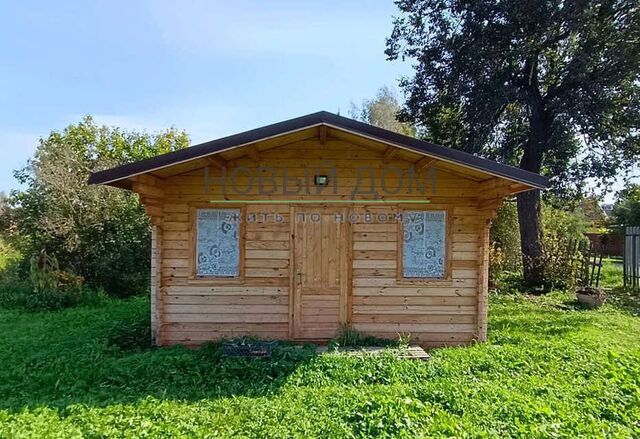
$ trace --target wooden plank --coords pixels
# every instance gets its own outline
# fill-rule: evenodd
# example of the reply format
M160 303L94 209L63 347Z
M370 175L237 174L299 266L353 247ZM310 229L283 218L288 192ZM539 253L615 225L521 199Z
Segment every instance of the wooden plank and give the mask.
M187 304L167 304L164 311L168 314L228 314L250 314L254 313L271 314L286 314L289 306L276 304L243 305L227 305Z
M289 241L246 241L245 248L248 249L253 249L274 250L288 250L289 246Z
M411 333L420 332L449 333L472 332L475 330L475 324L448 324L444 323L422 324L410 324L394 323L390 324L378 323L354 323L354 329L365 332L380 332Z
M354 242L353 249L357 251L364 250L373 250L377 251L386 250L397 250L397 242Z
M289 274L288 268L247 268L245 271L245 276L249 278L252 277L256 277L261 278L265 277L267 278L271 277L288 278Z
M398 266L396 260L354 260L352 264L353 268L371 268L390 269L394 269Z
M404 307L408 311L413 307L429 305L448 305L452 307L452 314L457 306L475 306L477 301L476 297L472 296L427 296L423 297L413 296L407 296L400 298L396 296L368 296L356 295L353 300L354 306L358 305L369 306L368 310L375 310L377 307L380 311L389 310L393 306Z
M169 323L186 323L190 322L211 323L286 323L288 319L287 313L277 314L267 314L263 313L255 314L242 312L242 313L233 314L229 313L225 314L199 313L166 313L165 317L165 321Z
M380 242L389 241L397 241L397 232L395 228L391 231L387 232L358 232L353 234L353 240L357 242L362 241L376 241Z
M275 259L271 260L267 259L245 259L244 264L246 268L289 268L289 260L285 259Z
M285 250L246 250L246 258L249 259L289 259L289 251Z
M353 251L353 260L396 260L397 256L397 252L392 250L388 251L361 250Z
M480 237L479 243L481 250L478 256L478 284L477 307L477 328L476 326L477 339L481 342L486 341L487 337L488 302L488 280L490 239L489 235L490 227L490 222L488 221Z
M207 305L288 305L288 297L283 295L276 295L270 296L262 295L258 296L254 295L191 295L182 294L178 295L168 295L164 296L164 303L169 304L182 304L186 305L190 304Z
M415 313L409 314L403 313L391 314L393 313L377 314L370 314L360 313L356 307L353 318L354 323L378 323L393 324L397 323L402 324L412 324L416 325L437 323L462 324L475 324L475 316L474 311L467 311L463 314L456 315L430 312L424 313Z
M353 296L374 296L378 295L383 296L442 296L440 297L453 296L462 297L471 296L475 297L477 293L476 287L431 287L427 286L423 287L405 286L392 286L390 287L357 287L353 289Z
M178 286L171 286L167 287L167 294L184 295L230 295L234 296L243 295L259 295L257 296L288 295L289 290L288 286L283 287L269 286L226 285L210 286L212 285L199 285Z

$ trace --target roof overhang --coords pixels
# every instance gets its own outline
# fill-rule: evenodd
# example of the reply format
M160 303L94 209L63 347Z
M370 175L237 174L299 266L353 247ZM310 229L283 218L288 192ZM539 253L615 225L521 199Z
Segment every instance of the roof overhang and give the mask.
M529 189L543 189L549 187L549 180L541 175L479 157L472 154L438 145L390 131L351 119L322 111L200 144L187 148L105 170L92 173L89 178L89 184L102 184L128 188L127 180L135 176L149 173L241 147L323 125L328 127L442 161L497 177L503 178L525 186Z

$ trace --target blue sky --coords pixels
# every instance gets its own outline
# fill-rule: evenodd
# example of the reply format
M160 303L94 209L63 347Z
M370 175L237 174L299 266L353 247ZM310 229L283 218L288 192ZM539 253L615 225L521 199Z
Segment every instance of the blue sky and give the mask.
M372 97L382 85L396 87L398 77L412 73L409 64L385 61L384 49L395 8L391 0L364 0L311 2L282 0L264 1L117 1L13 2L1 0L0 52L3 56L0 72L0 191L6 192L17 187L11 171L24 165L35 149L38 138L78 121L83 115L91 114L99 123L152 132L171 126L187 130L194 144L319 110L347 113L350 103Z
M141 2L107 1L79 2L3 2L1 6L0 51L3 60L0 73L0 190L7 192L17 186L11 171L24 165L35 149L38 138L79 120L84 114L92 114L100 123L153 132L172 125L186 130L194 143L211 139L319 110L347 113L350 102L372 97L381 85L395 86L400 75L410 73L409 65L385 61L385 39L391 31L391 17L395 10L392 2L379 0L303 2L299 1L163 1Z

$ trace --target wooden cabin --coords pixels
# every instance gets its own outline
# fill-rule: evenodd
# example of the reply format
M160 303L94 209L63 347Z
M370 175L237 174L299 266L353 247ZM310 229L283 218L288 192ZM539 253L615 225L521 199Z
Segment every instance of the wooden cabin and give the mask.
M152 338L157 345L197 345L205 341L249 335L261 338L324 342L337 335L343 325L377 337L397 338L399 334L410 334L412 342L427 346L456 345L487 339L489 225L503 199L518 192L545 188L549 182L542 176L329 113L319 112L92 174L89 182L127 189L139 194L152 223L151 286Z

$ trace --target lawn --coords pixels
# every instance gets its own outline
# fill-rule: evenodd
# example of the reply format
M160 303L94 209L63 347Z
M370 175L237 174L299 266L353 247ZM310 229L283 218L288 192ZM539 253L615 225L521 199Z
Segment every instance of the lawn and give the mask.
M394 360L392 356L358 358L337 354L315 356L312 349L284 348L271 360L222 358L216 344L192 351L181 347L149 349L139 342L147 317L148 301L141 299L114 302L103 306L36 314L0 310L0 437L33 437L395 437L640 437L640 317L631 310L608 305L599 310L581 310L568 296L557 293L541 298L498 296L491 297L489 343L463 348L436 349L428 362Z
M599 286L606 288L615 287L619 287L623 285L623 263L622 259L606 258L602 260L602 265Z

